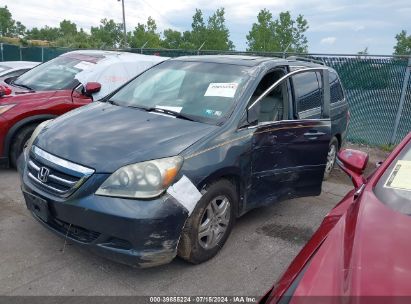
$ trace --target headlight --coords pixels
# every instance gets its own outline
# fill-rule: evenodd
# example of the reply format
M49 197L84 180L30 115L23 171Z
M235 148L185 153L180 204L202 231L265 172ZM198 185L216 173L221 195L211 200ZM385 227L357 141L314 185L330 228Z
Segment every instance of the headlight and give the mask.
M159 195L167 189L169 185L173 182L183 163L183 158L178 156L143 162L126 166L119 169L110 176L100 187L96 192L97 195L117 197L138 198L151 198Z
M26 151L28 151L30 150L32 145L34 141L42 130L53 120L48 120L39 124L35 129L32 134L30 138L27 142L26 147L25 146Z
M14 107L17 104L8 104L6 105L1 105L0 108L0 115L4 113Z

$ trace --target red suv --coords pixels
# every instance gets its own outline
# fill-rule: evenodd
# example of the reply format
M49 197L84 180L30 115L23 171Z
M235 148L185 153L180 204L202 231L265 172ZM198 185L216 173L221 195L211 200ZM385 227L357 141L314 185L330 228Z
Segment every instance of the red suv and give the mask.
M97 100L105 89L111 91L151 66L166 59L160 57L126 53L87 50L70 52L62 55L48 62L38 66L18 77L12 77L0 82L0 167L15 166L17 158L21 153L25 144L38 124L46 120L52 119L71 110L89 103L93 100L92 93ZM100 83L104 84L102 91L95 96L101 89ZM107 71L114 71L110 75Z

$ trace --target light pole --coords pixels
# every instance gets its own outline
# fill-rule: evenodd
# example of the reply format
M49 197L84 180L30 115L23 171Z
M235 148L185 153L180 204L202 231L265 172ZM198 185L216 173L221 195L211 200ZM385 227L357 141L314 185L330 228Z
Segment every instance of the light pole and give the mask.
M127 45L127 34L126 30L125 15L125 11L124 0L118 0L119 2L121 1L122 3L122 7L123 23L123 27L124 37L123 41L124 39L123 46L126 47Z

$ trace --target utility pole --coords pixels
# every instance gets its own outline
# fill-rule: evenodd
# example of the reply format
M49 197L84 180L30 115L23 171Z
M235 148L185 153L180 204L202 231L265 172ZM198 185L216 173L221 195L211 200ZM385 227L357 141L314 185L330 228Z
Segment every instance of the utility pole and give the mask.
M123 30L124 34L123 43L123 47L127 47L127 35L126 28L125 15L125 11L124 0L117 0L122 2L122 7L123 23Z

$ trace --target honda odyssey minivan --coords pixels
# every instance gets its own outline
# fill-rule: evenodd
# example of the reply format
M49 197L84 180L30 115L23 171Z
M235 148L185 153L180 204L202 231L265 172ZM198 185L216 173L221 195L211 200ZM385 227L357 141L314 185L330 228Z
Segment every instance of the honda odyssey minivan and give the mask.
M329 157L337 152L345 138L348 121L348 105L337 74L332 68L305 60L221 55L174 58L157 65L138 76L102 100L73 111L38 127L35 131L19 161L23 192L28 208L39 222L59 235L110 259L134 266L147 267L168 263L177 256L193 263L200 263L213 257L224 245L233 227L235 219L254 208L295 197L319 195L326 168L334 164L335 158Z

